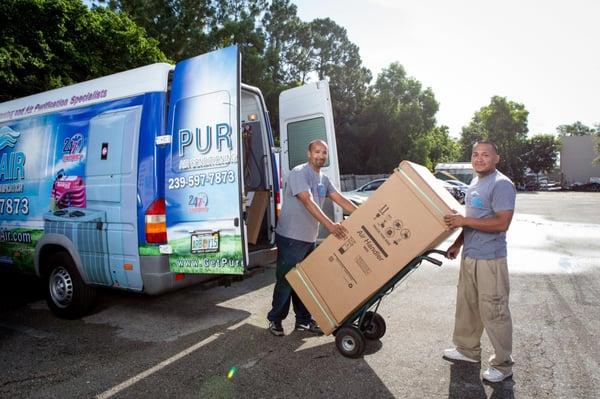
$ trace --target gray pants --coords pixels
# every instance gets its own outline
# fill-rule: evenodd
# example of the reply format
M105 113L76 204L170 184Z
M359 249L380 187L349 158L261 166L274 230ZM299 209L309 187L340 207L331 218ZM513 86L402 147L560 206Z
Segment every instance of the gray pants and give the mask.
M458 283L454 332L453 341L457 349L466 356L480 361L481 355L480 339L484 328L494 349L494 353L490 360L490 365L505 374L512 373L513 362L511 357L512 347L512 322L509 307L509 279L506 258L500 258L487 260L467 258L462 258Z

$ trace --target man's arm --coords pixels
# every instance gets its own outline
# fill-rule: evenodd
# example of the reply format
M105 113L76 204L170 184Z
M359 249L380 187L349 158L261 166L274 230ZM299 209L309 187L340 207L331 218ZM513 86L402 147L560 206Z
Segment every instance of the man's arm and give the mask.
M460 250L464 242L464 233L462 230L460 234L451 246L447 249L446 253L446 257L450 259L454 259L457 257Z
M318 221L325 226L328 231L339 239L345 239L347 230L340 224L332 222L329 218L321 209L316 203L312 197L308 192L301 192L297 194L297 197L302 203L310 214Z
M336 191L337 192L333 192L329 193L329 195L330 199L340 206L349 213L351 213L358 208L358 207L343 195L340 193Z
M512 210L505 211L498 211L493 217L480 219L476 218L468 218L458 214L445 215L444 218L446 225L451 228L468 227L484 232L493 233L507 231L511 223L514 211Z

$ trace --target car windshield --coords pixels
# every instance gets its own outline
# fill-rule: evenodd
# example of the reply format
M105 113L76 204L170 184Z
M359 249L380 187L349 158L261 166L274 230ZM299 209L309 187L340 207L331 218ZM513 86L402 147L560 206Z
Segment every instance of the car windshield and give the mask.
M377 189L383 182L383 180L376 180L378 181L373 181L363 186L359 191L372 191Z

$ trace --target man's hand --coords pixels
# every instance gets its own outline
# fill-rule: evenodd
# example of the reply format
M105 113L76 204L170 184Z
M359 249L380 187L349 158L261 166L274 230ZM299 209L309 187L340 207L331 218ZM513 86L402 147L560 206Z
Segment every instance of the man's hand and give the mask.
M458 245L455 243L448 248L446 252L446 257L451 260L456 258L458 255L460 251L461 245Z
M346 238L348 233L347 229L339 223L332 223L327 225L327 230L337 238L341 240Z
M456 228L465 226L466 218L459 214L454 210L453 209L454 214L445 215L444 217L444 221L449 228Z

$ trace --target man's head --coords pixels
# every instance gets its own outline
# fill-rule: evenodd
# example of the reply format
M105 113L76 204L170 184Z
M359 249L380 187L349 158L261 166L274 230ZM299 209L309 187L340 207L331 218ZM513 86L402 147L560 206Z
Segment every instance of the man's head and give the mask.
M471 163L476 173L480 176L484 176L494 171L500 159L500 158L496 144L488 140L481 140L474 143L472 150Z
M314 140L309 143L307 152L308 162L313 169L318 170L325 165L328 157L328 147L326 143L322 140Z

